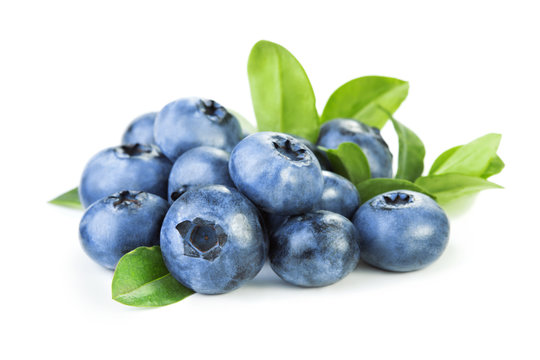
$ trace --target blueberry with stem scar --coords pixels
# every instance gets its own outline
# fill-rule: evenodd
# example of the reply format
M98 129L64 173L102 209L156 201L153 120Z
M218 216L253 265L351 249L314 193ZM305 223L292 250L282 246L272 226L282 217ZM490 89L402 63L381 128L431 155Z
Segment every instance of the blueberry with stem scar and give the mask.
M261 270L267 255L267 238L260 220L259 212L253 204L235 189L219 185L210 185L188 190L173 203L166 216L161 229L160 241L164 261L172 276L181 283L199 293L208 294L218 294L232 291L254 277Z
M109 269L114 269L120 258L128 252L140 246L148 246L159 245L159 233L163 219L168 209L168 203L159 196L141 191L121 191L94 202L85 212L81 220L79 229L81 244L86 253L96 262Z
M406 190L397 190L378 195L364 203L357 211L354 216L353 221L360 234L360 243L362 260L375 267L391 271L403 272L417 270L425 267L439 258L447 246L449 235L449 222L445 213L432 198L417 192Z
M265 212L284 216L304 213L312 209L319 200L323 190L324 182L319 162L311 150L297 139L285 134L273 132L260 132L251 135L242 140L233 150L229 163L229 173L236 187L254 203Z
M167 199L167 180L173 164L163 155L155 145L141 144L129 144L106 149L98 153L89 161L84 170L79 188L79 194L82 205L86 208L94 202L106 196L123 190L146 191Z

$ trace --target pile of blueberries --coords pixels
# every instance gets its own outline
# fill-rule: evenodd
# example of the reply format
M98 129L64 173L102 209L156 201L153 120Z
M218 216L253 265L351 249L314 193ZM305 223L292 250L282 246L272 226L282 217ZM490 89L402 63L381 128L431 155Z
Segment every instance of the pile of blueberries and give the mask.
M427 195L407 190L391 191L361 202L355 186L345 178L330 171L331 166L322 148L337 148L342 142L353 142L360 146L367 158L373 177L392 177L392 155L377 129L352 119L335 119L322 125L317 145L296 136L277 132L259 132L245 136L237 118L215 101L198 98L186 98L169 103L158 113L149 113L134 120L123 136L122 145L103 150L93 157L85 167L79 189L80 201L86 209L80 224L80 237L83 248L91 258L106 268L114 269L122 256L140 246L160 245L165 264L173 277L185 286L199 293L218 294L234 290L256 276L268 258L274 272L288 283L305 287L325 286L337 282L351 272L361 260L383 270L403 272L420 269L435 261L443 252L448 242L449 222L443 210Z

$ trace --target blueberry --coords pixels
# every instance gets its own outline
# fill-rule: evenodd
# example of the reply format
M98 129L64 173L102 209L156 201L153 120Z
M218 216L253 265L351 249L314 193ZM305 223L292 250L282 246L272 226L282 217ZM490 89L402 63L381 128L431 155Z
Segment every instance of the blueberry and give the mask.
M154 137L154 124L157 113L156 112L152 112L140 116L133 120L129 126L126 130L122 138L122 144L133 144L137 143L142 144L155 144Z
M337 174L323 170L324 184L324 189L320 201L316 204L314 209L326 210L340 214L350 219L353 216L359 205L359 194L355 186L347 179Z
M319 163L311 150L305 145L289 135L273 132L259 132L246 137L236 146L231 154L229 165L229 171L232 179L238 189L265 212L281 215L287 215L300 214L311 210L319 200L323 191L324 181Z
M314 153L318 160L322 170L331 170L331 164L326 153L326 152L320 150L316 145L312 143L308 140L299 136L290 134L286 134L293 137L305 145Z
M156 195L140 191L121 191L93 203L85 212L80 223L79 233L82 246L87 254L95 261L106 268L114 269L117 263L122 256L137 247L159 245L159 237L161 225L168 208L168 202Z
M155 145L149 145L131 144L105 149L94 156L85 167L79 189L79 194L82 205L86 207L98 200L113 193L127 189L135 191L146 191L167 199L167 181L172 165L170 161L163 155Z
M173 161L186 151L197 146L211 146L230 152L242 137L242 131L238 120L221 105L212 100L197 98L186 98L169 103L157 115L154 128L154 135L156 143L167 157Z
M364 203L355 214L353 220L359 232L362 260L371 265L385 270L401 272L411 271L423 268L433 262L440 257L447 245L449 236L449 222L447 216L434 200L421 193L405 190L386 192L377 196Z
M322 210L291 217L271 235L269 257L271 266L277 275L287 282L295 285L307 287L315 287L329 285L338 281L343 278L355 268L359 260L360 252L358 244L358 234L353 224L346 218L338 214Z
M161 248L165 264L174 278L186 286L199 293L208 294L224 293L236 289L255 276L261 269L265 261L267 249L266 236L260 220L258 211L253 204L235 189L219 185L211 185L187 191L173 203L166 216L161 231Z
M336 149L342 142L352 142L358 145L363 151L366 156L370 167L371 173L373 178L383 177L392 178L392 155L387 145L381 136L378 128L371 127L353 119L335 119L324 123L321 127L317 145L330 149Z
M191 187L196 186L218 184L233 187L235 186L230 177L228 168L229 154L223 150L206 146L201 146L189 150L181 155L174 163L169 177L168 188L168 198L170 203L174 202L180 196Z

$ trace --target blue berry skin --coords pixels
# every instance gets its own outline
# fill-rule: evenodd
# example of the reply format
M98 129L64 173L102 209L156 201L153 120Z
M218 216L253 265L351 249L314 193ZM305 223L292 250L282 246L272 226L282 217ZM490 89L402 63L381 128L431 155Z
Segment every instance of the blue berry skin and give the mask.
M289 135L273 132L260 132L251 135L242 140L233 150L229 163L229 173L237 188L256 205L265 212L280 215L292 215L308 212L319 200L322 194L324 182L319 162L311 150L305 145Z
M398 272L404 272L416 270L426 267L440 257L447 245L449 237L449 222L445 213L433 199L421 193L405 190L399 190L385 193L377 196L364 203L357 211L354 216L353 221L360 234L360 246L363 261L375 267L386 270Z
M314 153L318 160L322 170L332 170L331 165L331 164L326 153L326 152L320 150L316 145L312 143L308 140L299 136L288 134L289 135L293 137L305 145Z
M382 177L387 178L392 178L392 155L387 145L381 136L379 129L371 127L353 119L335 119L324 123L321 127L317 145L330 149L336 149L342 142L352 142L358 145L363 151L368 161L370 167L372 178L378 178Z
M314 209L325 210L337 213L351 219L358 208L360 199L358 191L354 185L347 179L337 174L323 170L324 184L324 189L320 200Z
M191 187L197 186L218 184L230 187L235 187L229 175L228 164L230 154L223 150L206 146L201 146L189 150L181 155L174 163L169 177L168 188L168 199L171 204Z
M154 137L154 124L157 113L156 112L152 112L140 116L133 120L129 126L126 130L122 138L122 144L155 144Z
M162 254L166 265L173 277L181 283L199 293L208 294L219 294L231 291L241 286L256 275L261 269L265 261L268 247L265 231L260 222L259 212L253 204L235 189L219 185L211 185L190 190L185 193L172 204L164 220L160 238Z
M79 195L82 205L86 208L96 201L106 196L123 190L144 191L152 193L167 199L167 183L172 164L159 150L155 145L147 145L133 144L109 148L98 153L88 162L84 170L79 188Z
M114 269L122 256L140 246L148 246L159 245L159 238L161 225L169 206L167 201L156 195L140 191L124 191L105 197L93 203L85 212L80 223L79 231L81 244L86 253L97 263L109 269Z
M156 143L165 155L174 162L181 154L192 148L199 146L211 146L230 152L242 137L242 131L238 120L221 105L212 100L197 98L185 98L167 104L157 115L154 128L154 136Z
M346 218L338 214L322 210L291 217L271 235L269 256L271 267L277 275L287 282L296 285L306 287L317 287L329 285L342 279L356 267L359 260L360 254L358 243L358 234L353 224Z

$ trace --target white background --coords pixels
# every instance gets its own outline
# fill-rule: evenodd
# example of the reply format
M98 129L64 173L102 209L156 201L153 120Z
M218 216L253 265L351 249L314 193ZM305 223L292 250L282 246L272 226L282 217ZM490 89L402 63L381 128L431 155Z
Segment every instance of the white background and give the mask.
M4 359L34 358L77 359L140 358L223 358L286 359L290 358L437 359L539 359L540 274L538 110L540 99L539 11L534 1L371 2L366 1L273 1L269 2L202 1L148 2L3 1L0 6L1 238L0 357ZM195 295L179 303L158 309L132 309L110 299L111 273L94 264L82 251L78 242L78 223L82 212L55 207L45 202L78 184L85 162L100 149L118 144L124 128L135 117L183 96L209 96L254 120L246 71L247 58L252 45L261 38L277 42L292 51L309 73L321 110L332 91L348 80L363 75L392 76L410 81L410 95L395 116L417 133L427 145L426 168L444 150L492 131L504 134L499 153L507 165L503 173L491 179L507 189L489 191L448 208L451 219L451 243L440 260L425 270L406 274L386 273L362 266L340 283L324 288L307 290L285 285L267 268L253 281L235 292L219 296ZM390 125L383 132L398 155Z

